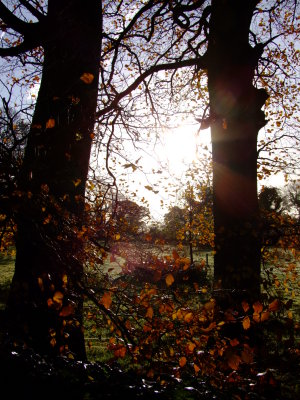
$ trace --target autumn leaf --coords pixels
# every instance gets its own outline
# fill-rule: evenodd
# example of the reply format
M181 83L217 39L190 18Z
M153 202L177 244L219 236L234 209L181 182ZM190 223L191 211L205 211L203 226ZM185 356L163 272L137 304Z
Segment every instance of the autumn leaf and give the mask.
M124 358L126 354L126 347L124 346L122 346L120 347L114 351L114 353L115 357L120 358Z
M180 257L176 250L174 249L173 248L172 254L173 258L175 261L180 258Z
M181 357L179 361L179 365L180 367L184 367L186 365L187 361L186 357L182 356L184 357Z
M249 329L251 324L250 322L250 318L247 316L243 319L242 323L243 327L245 330Z
M58 291L56 291L53 296L53 301L58 304L61 305L62 305L63 298L64 296L62 292Z
M50 129L55 127L55 119L51 118L46 122L46 129Z
M270 313L267 311L263 311L261 314L261 322L263 322L269 319Z
M278 310L280 306L280 301L277 299L274 300L274 301L269 304L268 310L272 312L278 311Z
M90 84L92 83L94 79L94 75L90 73L86 72L85 73L84 72L80 78L80 80L84 82L86 84Z
M120 234L116 234L115 236L115 240L119 240L121 237L121 235Z
M185 322L190 323L193 319L193 313L189 312L190 313L185 314L184 319Z
M153 313L153 309L154 308L150 307L147 309L146 316L146 317L152 319L154 312Z
M245 301L242 302L242 307L245 313L250 309L250 308L249 304Z
M189 353L193 353L194 349L196 348L196 344L191 342L189 344L188 342L187 348L187 352Z
M106 309L109 309L111 305L112 301L111 294L110 292L105 292L100 302Z
M79 179L74 180L73 183L76 188L79 184L80 184L81 180L82 179L77 178Z
M200 369L200 368L197 364L194 364L194 369L196 375L199 371Z
M40 277L38 277L38 284L42 292L43 291L44 291L43 279Z
M167 286L171 286L174 282L174 278L172 274L168 274L165 279Z
M70 304L66 306L62 308L62 309L59 315L63 317L66 317L71 315L74 314L74 310L75 312L73 305Z
M255 313L261 313L263 309L263 305L258 301L254 303L252 307L253 307Z
M241 358L237 355L232 353L228 358L228 362L227 360L228 365L231 369L236 370L239 368L239 365L241 361Z
M238 343L240 343L238 339L234 338L236 339L232 339L230 340L230 344L233 348L234 347L236 346L240 344Z

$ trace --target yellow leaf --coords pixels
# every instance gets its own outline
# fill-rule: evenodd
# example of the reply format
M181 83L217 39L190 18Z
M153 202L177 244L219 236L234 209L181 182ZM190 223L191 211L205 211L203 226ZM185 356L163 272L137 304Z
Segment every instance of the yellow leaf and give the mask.
M90 84L92 83L94 79L94 75L90 73L86 72L85 73L84 72L80 78L85 84Z
M154 312L153 313L153 308L151 307L150 306L147 310L146 317L147 317L151 319L152 319Z
M55 119L51 118L46 122L46 129L50 129L55 127Z
M247 316L243 319L242 324L244 329L246 330L250 328L250 323L251 325L250 320L251 319Z
M110 292L105 292L100 302L106 309L109 309L111 305L112 301L111 294Z
M64 296L62 292L58 291L56 291L53 296L53 300L54 302L59 304L62 305L63 298Z
M186 357L182 356L184 357L181 357L179 361L179 365L180 367L184 367L185 366L187 361Z
M120 234L116 234L115 236L115 240L119 240L121 237L121 235Z
M174 278L172 274L168 274L165 279L167 286L171 286L174 282Z
M77 179L74 181L73 182L74 186L76 187L80 184L81 180L82 179L77 178L79 179Z

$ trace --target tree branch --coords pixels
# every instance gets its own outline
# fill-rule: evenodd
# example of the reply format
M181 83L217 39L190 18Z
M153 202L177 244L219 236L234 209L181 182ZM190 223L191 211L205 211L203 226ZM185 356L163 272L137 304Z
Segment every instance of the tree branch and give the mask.
M17 56L26 52L34 48L39 46L39 44L38 42L34 43L33 41L28 41L24 40L20 45L14 47L8 48L0 48L0 57L10 57Z
M130 85L122 92L118 93L114 99L111 104L104 108L96 114L96 118L102 116L117 107L118 103L125 97L139 86L146 78L150 76L154 73L161 71L172 70L186 67L195 66L202 69L206 68L206 59L205 54L201 57L179 61L173 63L159 64L155 65L147 70L143 73Z
M37 32L36 31L36 27L40 24L38 23L28 23L23 21L17 17L0 1L0 17L4 23L17 32L25 36L26 35L32 35Z
M40 12L34 7L26 0L19 0L20 3L35 17L40 21L41 20L45 18L47 17Z

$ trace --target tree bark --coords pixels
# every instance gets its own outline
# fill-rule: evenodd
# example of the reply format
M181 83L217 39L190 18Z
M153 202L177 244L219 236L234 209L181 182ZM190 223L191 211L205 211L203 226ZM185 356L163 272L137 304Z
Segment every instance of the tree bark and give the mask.
M89 163L97 98L101 43L101 0L49 0L47 23L43 31L44 60L42 78L20 177L19 187L22 194L22 201L19 209L17 223L18 227L16 265L7 308L9 335L13 341L33 348L40 353L53 356L72 353L74 357L81 359L86 358L82 322L82 297L78 289L83 271L82 265L78 259L82 246L77 234L80 229L84 206L84 195Z
M260 251L259 212L257 196L257 137L259 129L265 125L264 113L260 110L267 98L266 91L254 88L253 83L254 72L260 55L257 48L252 48L249 43L249 30L252 16L257 2L252 0L213 0L212 4L207 55L208 85L210 99L213 167L213 208L215 239L214 278L216 289L245 291L252 296L258 296L260 291Z

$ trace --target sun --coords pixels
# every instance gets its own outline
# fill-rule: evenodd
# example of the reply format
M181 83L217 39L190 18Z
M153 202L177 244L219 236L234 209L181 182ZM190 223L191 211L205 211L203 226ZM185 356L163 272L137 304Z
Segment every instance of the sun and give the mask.
M161 141L162 143L161 154L168 164L169 168L174 174L184 172L191 163L196 162L200 155L199 153L200 145L210 147L210 130L208 129L198 132L199 127L192 125L183 125L175 129L171 129L167 130L163 133Z

